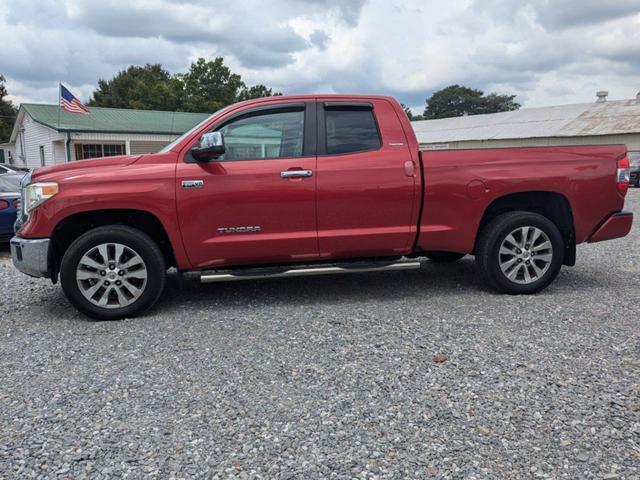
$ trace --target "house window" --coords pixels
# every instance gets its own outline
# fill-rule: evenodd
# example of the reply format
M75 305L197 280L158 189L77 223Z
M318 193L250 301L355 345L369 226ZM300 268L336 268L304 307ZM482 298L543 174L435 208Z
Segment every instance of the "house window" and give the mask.
M75 156L76 160L122 155L125 153L125 144L75 144Z
M39 148L40 162L41 166L45 166L45 155L44 146L40 145Z
M114 156L121 155L125 153L125 145L115 144L104 144L106 145L102 145L103 149L103 156L107 157L108 156Z

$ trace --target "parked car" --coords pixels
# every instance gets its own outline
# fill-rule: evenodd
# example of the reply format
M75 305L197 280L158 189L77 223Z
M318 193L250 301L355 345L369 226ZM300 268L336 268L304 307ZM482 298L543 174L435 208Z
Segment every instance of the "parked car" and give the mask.
M100 320L137 316L155 304L164 289L166 268L171 267L206 282L420 268L419 256L440 262L456 261L467 254L474 255L486 284L500 292L523 295L538 292L551 283L563 265L575 265L576 244L622 237L630 231L633 216L623 210L629 179L629 163L625 146L546 147L443 151L420 151L414 131L400 104L390 97L370 96L318 95L262 98L236 104L219 111L157 153L73 162L36 170L23 179L23 203L16 236L10 243L15 266L25 274L59 280L67 297L77 309Z
M25 174L8 173L0 175L0 242L8 242L14 234L14 224L16 220L20 195L20 182Z
M4 164L0 164L0 175L9 174L23 174L28 172L29 170L28 168L18 167L11 165Z
M629 153L630 163L630 185L640 189L640 153Z

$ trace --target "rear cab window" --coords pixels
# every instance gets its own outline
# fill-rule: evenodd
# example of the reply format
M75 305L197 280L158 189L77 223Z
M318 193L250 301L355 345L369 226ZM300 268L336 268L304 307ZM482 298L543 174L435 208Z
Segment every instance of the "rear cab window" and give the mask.
M377 150L381 148L382 144L372 105L367 103L357 104L335 102L337 103L325 103L321 108L324 114L320 121L319 130L325 141L320 140L319 144L325 151L318 153L329 155L342 155Z

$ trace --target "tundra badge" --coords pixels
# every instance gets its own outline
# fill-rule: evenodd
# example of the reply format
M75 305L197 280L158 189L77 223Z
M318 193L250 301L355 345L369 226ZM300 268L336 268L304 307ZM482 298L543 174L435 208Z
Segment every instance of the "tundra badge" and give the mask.
M219 233L240 233L261 232L261 226L240 226L238 227L221 227L217 229Z
M189 189L195 189L202 188L204 184L204 180L183 180L181 184L182 188Z

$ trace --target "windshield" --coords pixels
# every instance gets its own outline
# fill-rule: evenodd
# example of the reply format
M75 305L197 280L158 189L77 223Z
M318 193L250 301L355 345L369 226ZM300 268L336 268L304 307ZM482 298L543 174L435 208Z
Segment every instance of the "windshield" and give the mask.
M210 119L228 109L231 106L227 106L215 112L204 120L199 123L189 130L164 147L159 153L164 153L172 149L178 144L185 138L201 127L205 124L210 121Z

